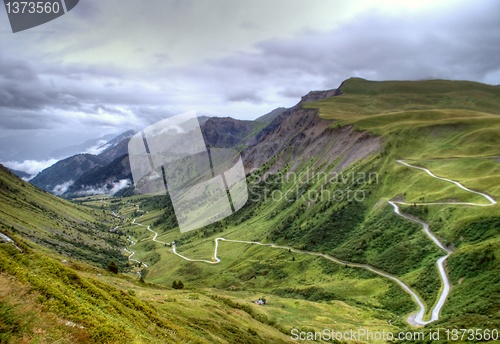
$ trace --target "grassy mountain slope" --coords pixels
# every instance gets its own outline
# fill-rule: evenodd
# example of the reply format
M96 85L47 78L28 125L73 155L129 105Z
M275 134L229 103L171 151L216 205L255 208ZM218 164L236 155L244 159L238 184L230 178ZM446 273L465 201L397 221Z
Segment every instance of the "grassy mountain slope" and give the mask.
M138 268L135 272L141 271L147 281L170 286L174 280L181 279L187 288L193 288L201 293L209 292L261 311L279 328L289 334L292 328L307 330L327 327L334 321L338 327L346 330L361 325L372 330L382 329L395 331L397 327L387 323L388 318L397 323L401 322L396 315L384 309L390 299L385 294L389 289L393 295L399 295L399 290L393 289L385 280L355 269L340 267L318 258L293 254L285 250L274 250L262 247L250 247L244 244L221 244L220 255L223 260L220 265L196 264L184 261L172 253L170 247L150 241L153 234L144 227L133 224L132 219L137 218L137 223L152 224L155 230L160 230L168 223L173 226L176 219L169 216L165 218L162 210L153 210L159 208L172 208L160 197L135 197L111 204L111 208L117 210L121 216L126 217L122 230L131 236L138 243L128 249L135 251L134 258L149 265L149 269ZM221 228L214 227L186 236L180 236L177 231L168 231L160 237L167 242L178 240L183 249L191 258L207 259L213 251L213 242L207 240L213 232L226 237L230 229L221 233ZM264 308L252 305L254 301L264 295L270 303ZM137 211L136 204L140 204L141 211ZM90 200L85 203L96 203Z
M294 114L306 116L309 125L296 131L285 141L276 141L281 147L274 156L265 157L249 177L251 196L259 196L232 217L196 232L181 235L173 226L172 213L152 213L142 218L161 234L158 239L167 242L177 240L179 252L191 258L209 259L213 253L213 239L218 236L234 239L270 242L326 253L348 261L366 263L397 276L419 293L429 310L435 301L441 286L435 262L443 254L422 231L420 226L395 215L387 201L393 199L414 203L457 201L479 203L488 203L482 197L463 190L448 182L435 179L423 172L398 164L396 160L401 159L434 170L437 175L455 179L467 186L500 198L498 156L500 144L500 88L468 82L441 81L403 82L372 82L360 79L349 79L342 84L336 96L302 104L302 108L316 110L324 121L330 121L325 135L332 141L349 131L339 145L347 145L364 140L354 133L368 132L380 139L383 147L357 159L350 159L354 150L345 151L334 157L324 142L316 154L302 154L308 135L300 136L321 122L309 119L310 113L299 109ZM227 290L251 290L257 293L307 298L306 287L318 287L320 296L312 296L318 301L342 300L351 305L360 304L364 307L378 307L402 318L416 309L410 297L389 281L370 274L371 283L362 283L366 272L351 268L351 281L329 263L327 272L318 269L309 261L301 271L297 263L278 255L275 249L228 243L221 244L221 265L212 265L182 261L165 247L147 240L153 235L141 227L131 226L135 239L144 240L136 245L137 257L155 260L146 278L159 283L169 283L178 276L196 285L208 285ZM500 245L498 229L498 206L480 207L442 204L407 206L401 210L429 222L432 231L454 252L447 261L447 269L453 284L440 321L431 325L498 326L500 301L497 296L500 283L498 276ZM264 152L280 136L288 135L282 124L260 147L258 143L249 150ZM362 300L358 296L364 287L369 296ZM340 173L338 178L325 180L314 176L335 176ZM363 199L348 198L358 190ZM303 179L286 179L292 172ZM366 285L379 285L374 290ZM342 197L333 197L338 190ZM341 290L345 284L353 287Z
M423 167L431 169L435 174L459 181L467 187L487 193L498 200L500 196L498 181L500 177L500 168L498 158L500 143L500 87L467 82L454 82L438 80L419 82L371 82L359 79L349 79L341 88L342 96L309 105L318 109L321 117L335 120L341 125L353 125L359 130L366 130L384 136L387 140L384 151L377 160L382 160L380 172L385 180L376 197L384 198L402 197L409 202L433 202L447 200L456 200L467 202L487 203L483 197L466 192L449 183L434 179L422 172L408 169L392 162L397 159L405 159ZM498 295L497 291L500 285L498 274L500 250L499 223L499 205L484 208L450 205L431 205L405 208L409 212L430 223L431 227L454 251L448 262L449 272L454 284L448 303L443 310L443 320L462 325L472 324L486 326L499 321L497 313L500 308L500 299L490 295Z
M100 210L81 207L51 195L20 179L0 165L0 230L6 234L17 234L43 246L73 258L78 258L93 262L105 267L112 259L124 266L126 261L117 247L123 245L125 239L115 234L110 233L109 230L117 221L113 216Z
M305 105L305 107L318 109L322 118L335 120L340 124L352 124L361 130L365 130L386 136L400 134L399 146L397 152L402 158L409 159L490 156L497 155L500 139L498 135L500 111L499 107L500 87L464 81L452 81L436 80L417 82L374 82L355 78L345 81L340 88L342 96ZM416 149L415 144L424 144Z
M124 270L126 257L120 253L124 243L118 234L113 234L108 231L120 222L105 208L106 202L98 202L93 208L80 206L55 197L21 180L8 170L0 166L0 231L13 239L17 246L0 241L0 343L121 343L125 342L142 343L214 343L232 343L237 341L249 343L287 343L289 339L266 314L238 298L223 298L213 293L188 290L175 291L170 288L145 283L138 280L137 275L132 278L111 273L98 267L108 263L112 259L119 261Z
M40 252L36 246L13 236L23 250L22 254L9 244L0 243L0 338L0 342L47 343L121 343L125 342L142 343L211 343L215 342L226 343L242 342L251 343L283 343L290 342L286 335L280 332L263 312L248 306L244 307L237 302L208 293L200 294L189 290L183 291L141 283L134 279L116 275L88 265L72 261L66 264L60 262L60 257L44 252Z

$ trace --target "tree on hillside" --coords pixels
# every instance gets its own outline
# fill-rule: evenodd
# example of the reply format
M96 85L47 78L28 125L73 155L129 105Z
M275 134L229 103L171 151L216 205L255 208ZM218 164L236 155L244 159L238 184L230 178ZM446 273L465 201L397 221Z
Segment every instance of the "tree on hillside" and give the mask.
M145 278L149 271L147 268L145 268L141 270L139 274L140 276L139 280L141 283L145 283L144 277Z
M177 281L174 280L172 284L172 288L177 289L183 289L184 285L182 281L181 280Z
M115 261L111 261L108 265L108 267L107 267L110 272L117 274L119 272L119 268L116 262Z

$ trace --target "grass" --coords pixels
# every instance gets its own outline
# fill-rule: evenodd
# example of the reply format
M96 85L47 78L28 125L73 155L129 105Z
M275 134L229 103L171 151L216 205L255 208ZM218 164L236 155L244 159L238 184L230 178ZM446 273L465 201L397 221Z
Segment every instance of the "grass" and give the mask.
M330 303L340 299L343 303L358 310L356 314L364 314L355 321L345 323L339 320L338 323L346 327L363 323L367 325L375 321L374 314L386 321L390 319L398 319L397 315L383 312L385 299L381 296L390 288L387 281L360 270L340 267L322 259L290 253L285 250L276 250L265 247L259 247L243 244L221 243L219 256L223 259L220 265L196 264L184 261L172 253L170 248L150 241L152 234L143 227L137 226L128 226L133 233L133 239L139 242L131 248L138 253L133 257L147 263L148 254L153 251L160 255L160 260L148 269L146 281L170 286L174 280L181 279L188 288L216 288L219 295L237 291L241 294L255 298L261 293L265 293L268 297L297 299L314 303ZM213 254L214 246L212 239L208 238L200 241L198 236L183 238L178 232L170 230L157 239L169 242L175 240L179 242L181 252L193 258L208 259ZM316 289L314 295L301 297L301 290L286 294L293 289L298 285ZM160 217L161 211L152 211L137 221L146 224L155 222L155 214ZM302 321L291 324L297 326L303 322L315 323L313 313L296 315ZM398 288L394 293L404 300L408 297ZM335 307L325 305L321 307L335 313ZM284 327L288 326L277 318L277 324ZM314 328L321 329L321 325L317 322ZM375 312L367 311L373 308L378 310ZM161 232L156 226L154 230Z
M53 343L57 341L61 343L80 343L88 340L88 334L79 327L61 317L49 312L45 312L43 308L37 301L37 295L34 293L30 293L30 289L12 278L13 277L3 273L0 276L0 343L23 342L27 343L36 341L40 343Z
M431 170L437 175L443 175L452 180L460 179L464 186L468 187L474 190L488 190L489 193L496 198L500 198L500 185L496 182L500 177L500 157L486 157L482 158L462 158L440 159L422 160L417 163ZM485 199L480 197L480 201L484 203Z
M169 285L178 278L182 279L186 285L197 288L207 286L224 290L243 290L258 293L264 292L273 295L285 295L299 284L305 288L314 287L316 293L310 297L301 296L301 290L289 293L289 297L315 301L344 300L354 306L371 307L381 310L385 306L382 302L388 302L389 298L383 296L390 288L390 282L359 269L341 268L333 263L321 259L269 248L249 245L221 242L219 255L223 261L218 265L185 262L171 253L169 248L156 244L154 249L162 256L158 263L151 266L148 270L147 281ZM197 238L178 239L181 235L171 230L158 238L165 241L178 240L180 252L192 258L209 259L215 248L211 237L201 241ZM397 288L389 292L398 295L401 302L411 303L408 296ZM133 258L148 256L140 243L132 248L138 252ZM400 315L413 309L407 307L402 311L394 307ZM143 227L137 227L138 233L146 233ZM137 236L142 240L153 235ZM231 238L230 233L223 232L224 237ZM388 314L384 318L391 318L397 316ZM148 241L141 244L145 245Z
M96 254L94 250L102 249L99 240L106 241L110 229L121 223L120 219L110 215L109 208L115 206L117 202L111 199L105 200L90 199L85 201L87 208L54 197L29 185L2 168L0 172L2 211L9 212L9 216L2 217L2 232L10 236L23 251L18 251L12 244L0 243L0 329L0 342L47 343L111 343L126 342L139 343L162 342L182 343L189 342L205 343L212 342L285 343L291 340L276 328L258 320L258 313L251 315L204 296L196 300L190 298L183 301L191 292L187 291L174 292L170 288L141 283L136 276L132 278L120 274L116 275L82 261L82 259L97 265L107 265L109 256ZM58 222L69 237L74 237L75 242L61 250L55 249L47 243L58 230ZM94 251L78 246L79 240L87 239L81 231L85 228L91 228L97 221L102 221L102 231L89 231L88 235L93 235L98 238L88 238ZM120 209L124 216L137 216L137 207L130 204ZM127 259L122 255L119 240L107 243L122 261ZM45 205L45 211L34 210ZM16 221L22 217L24 222Z
M193 291L174 291L169 288L140 283L135 279L111 274L103 270L80 263L72 262L63 265L58 259L42 254L34 247L21 254L10 245L0 243L0 279L9 281L0 290L0 308L2 313L3 338L7 341L39 342L40 337L45 343L55 338L64 342L107 343L128 342L139 343L162 342L182 343L191 341L200 343L237 341L257 343L275 342L280 343L290 342L288 337L270 324L262 322L257 311L250 315L244 311L236 311L230 306L206 296L193 297ZM19 292L13 293L14 287Z
M306 108L318 109L320 116L326 119L334 120L341 125L354 125L359 130L365 130L389 138L389 144L397 144L398 148L393 150L401 158L412 159L491 156L498 154L500 122L500 109L499 104L500 88L476 83L438 80L415 82L400 81L386 82L373 82L354 78L345 81L341 88L342 95L316 102L304 104Z

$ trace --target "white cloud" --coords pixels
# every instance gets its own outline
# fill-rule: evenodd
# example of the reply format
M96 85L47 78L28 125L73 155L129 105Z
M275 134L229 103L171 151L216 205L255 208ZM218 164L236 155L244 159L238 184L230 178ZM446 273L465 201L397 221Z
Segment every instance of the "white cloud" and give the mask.
M123 179L119 181L115 183L114 183L110 191L109 192L110 195L114 195L115 194L119 191L132 185L131 181L128 179Z
M98 155L101 153L111 145L107 144L106 145L107 141L105 140L99 140L96 145L93 146L86 149L87 150L83 153L89 154Z
M25 172L31 175L35 175L44 169L49 167L56 163L59 160L53 159L45 160L40 161L34 160L25 160L22 162L12 161L2 162L1 164L9 168Z
M106 194L110 195L114 195L119 191L132 185L132 182L128 179L123 179L111 184L107 184L101 187L86 186L83 190L77 192L76 194L81 196L102 195Z
M59 185L58 185L53 188L52 193L58 196L63 195L68 189L68 188L74 184L74 182L75 181L71 180Z

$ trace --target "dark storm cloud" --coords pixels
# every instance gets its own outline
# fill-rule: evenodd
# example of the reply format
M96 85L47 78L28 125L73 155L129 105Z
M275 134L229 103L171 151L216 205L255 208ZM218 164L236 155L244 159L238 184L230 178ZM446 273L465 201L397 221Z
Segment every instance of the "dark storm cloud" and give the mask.
M168 116L191 110L214 114L253 118L280 106L291 106L310 91L337 87L344 79L354 76L375 80L444 78L449 79L466 79L495 84L500 84L500 0L480 0L475 2L457 1L442 6L438 4L416 10L394 10L381 2L379 11L359 12L337 21L331 5L326 13L322 2L316 2L316 10L303 15L313 5L296 1L293 10L276 19L276 13L282 14L283 3L273 2L261 8L253 3L253 12L243 13L231 1L219 2L215 5L188 1L161 2L165 7L152 7L138 16L142 3L130 1L115 10L122 2L83 1L68 15L49 25L55 33L38 35L22 34L10 37L0 50L0 136L15 136L22 128L26 131L44 129L66 133L72 130L95 136L96 128L116 131L142 127ZM275 29L301 20L300 24L281 31ZM322 25L313 26L314 18L321 19Z
M225 93L229 101L242 99L231 96L233 85L228 81L232 79L247 86L246 93L251 94L265 90L278 90L277 95L295 97L312 89L333 88L346 78L356 76L377 80L394 79L427 79L431 78L466 79L489 83L500 83L500 73L500 2L491 1L485 6L478 7L473 4L451 11L402 17L391 16L378 13L365 13L349 23L329 32L306 32L289 39L273 39L256 44L257 51L252 53L241 53L228 57L207 62L206 69L211 70L221 92ZM255 101L250 96L247 101Z
M263 100L263 98L255 93L251 91L247 90L240 90L238 91L234 91L227 94L226 98L228 101L235 102L244 102L261 103Z
M118 125L133 127L144 123L128 110L132 107L150 106L152 104L163 104L167 97L151 87L147 80L139 79L135 75L115 66L51 63L39 64L5 56L0 51L0 129L6 130L29 129L43 129L66 125L73 126L78 125L93 126L97 125L110 127Z
M8 115L5 115L6 112L0 108L1 113L1 122L0 124L2 129L13 130L28 130L49 129L57 125L63 124L64 122L62 118L56 115L52 115L49 113L43 113L41 112L23 109L13 109L8 111Z
M22 60L3 58L0 55L0 108L5 107L11 108L32 109L38 109L48 101L48 96L41 88L41 83L36 73L28 63Z

